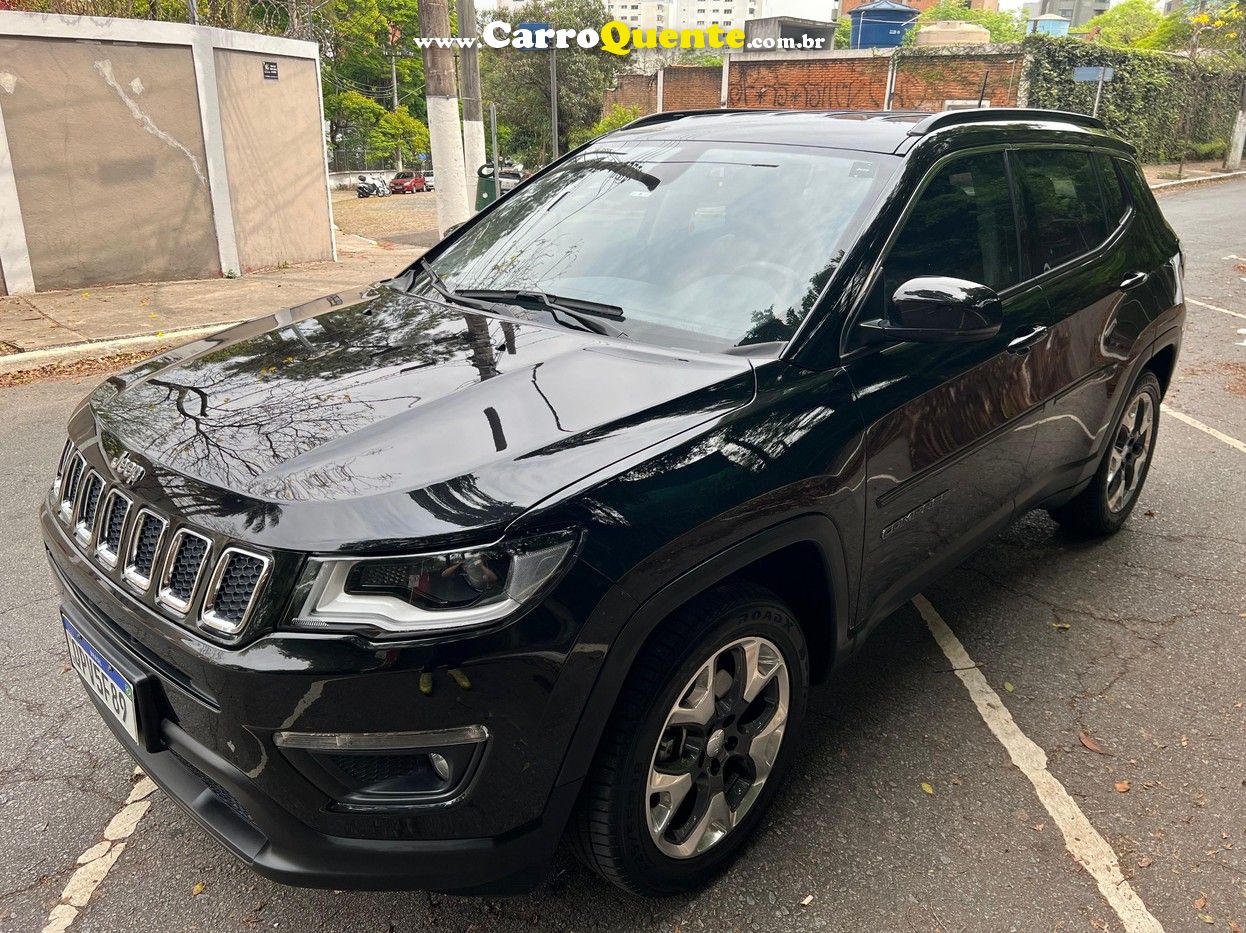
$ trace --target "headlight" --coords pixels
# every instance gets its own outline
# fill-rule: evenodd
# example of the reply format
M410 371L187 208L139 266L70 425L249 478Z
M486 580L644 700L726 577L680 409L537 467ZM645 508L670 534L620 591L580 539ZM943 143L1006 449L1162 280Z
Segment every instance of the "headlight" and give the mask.
M390 558L311 558L296 591L294 627L312 630L352 630L393 635L426 634L489 624L514 613L553 580L567 564L577 539L572 532L563 532L461 551Z

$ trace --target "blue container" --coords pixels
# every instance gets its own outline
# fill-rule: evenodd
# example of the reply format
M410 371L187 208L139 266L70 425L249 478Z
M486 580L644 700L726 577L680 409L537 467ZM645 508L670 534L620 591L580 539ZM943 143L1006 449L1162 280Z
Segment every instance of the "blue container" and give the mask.
M1070 25L1070 20L1054 14L1045 14L1034 18L1029 21L1029 33L1059 36L1068 36Z
M919 15L918 9L890 0L876 0L853 9L848 15L851 21L850 45L851 49L870 48L893 48L899 46Z

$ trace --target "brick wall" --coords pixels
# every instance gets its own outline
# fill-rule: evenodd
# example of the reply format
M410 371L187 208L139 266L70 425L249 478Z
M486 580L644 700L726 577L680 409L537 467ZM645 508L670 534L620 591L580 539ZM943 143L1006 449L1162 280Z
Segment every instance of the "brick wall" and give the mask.
M733 61L730 66L728 102L730 107L812 109L882 109L888 69L888 57L854 57L847 58L771 61Z
M1011 53L933 55L920 58L905 55L898 62L891 108L930 111L942 110L948 100L978 100L984 75L987 79L985 102L995 106L1016 106L1018 89L1024 58L1018 49Z
M729 65L728 106L739 108L835 109L878 110L884 108L890 55L845 51L832 57L734 60ZM938 111L950 100L977 101L984 74L988 76L986 99L994 106L1016 106L1023 61L1020 47L997 46L981 51L938 47L919 53L905 50L898 61L891 109ZM720 104L721 70L718 66L666 67L663 76L663 110L716 109ZM621 75L617 87L605 93L603 115L616 104L639 107L647 114L657 110L657 76Z
M653 113L656 109L656 75L623 74L619 76L615 87L606 91L603 100L602 116L608 113L617 105L627 107L640 107L642 115Z
M663 111L719 108L721 101L721 86L722 68L717 66L673 66L665 69L663 80Z

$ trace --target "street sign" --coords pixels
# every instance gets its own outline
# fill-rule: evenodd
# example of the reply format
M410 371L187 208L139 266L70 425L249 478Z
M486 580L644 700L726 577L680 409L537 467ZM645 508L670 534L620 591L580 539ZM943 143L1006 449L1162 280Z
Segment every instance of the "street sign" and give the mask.
M1073 68L1073 81L1078 82L1109 82L1113 80L1115 68L1099 66L1083 66Z
M529 51L534 50L549 50L548 39L548 34L541 31L550 29L550 24L546 22L520 22L515 29L515 40L513 47L519 50Z
M263 78L270 80L279 80L278 63L274 61L263 61L262 68Z

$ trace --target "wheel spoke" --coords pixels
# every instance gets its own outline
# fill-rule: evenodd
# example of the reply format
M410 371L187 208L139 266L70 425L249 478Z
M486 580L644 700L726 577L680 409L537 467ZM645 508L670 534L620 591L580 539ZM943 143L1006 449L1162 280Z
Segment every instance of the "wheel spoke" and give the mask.
M723 838L730 830L734 824L734 816L722 792L717 792L710 800L706 810L684 840L676 848L680 855L687 857L704 851Z
M782 658L769 643L756 638L742 646L745 661L743 675L743 698L745 703L751 703L775 676L783 666Z
M1134 432L1137 435L1149 439L1149 435L1153 424L1153 411L1148 397L1144 395L1140 401L1141 411L1139 422L1135 425Z
M671 712L667 722L667 727L675 725L696 725L704 727L708 725L712 718L715 706L715 699L713 687L714 660L712 657L694 677L693 681Z
M668 828L671 819L693 786L693 779L690 773L673 774L652 770L650 777L648 791L650 798L650 824L653 832L660 835ZM655 803L652 799L653 795L659 796Z
M787 714L786 708L781 706L776 708L775 712L766 726L750 743L748 753L753 765L755 774L753 781L757 784L763 783L772 769L782 742Z

